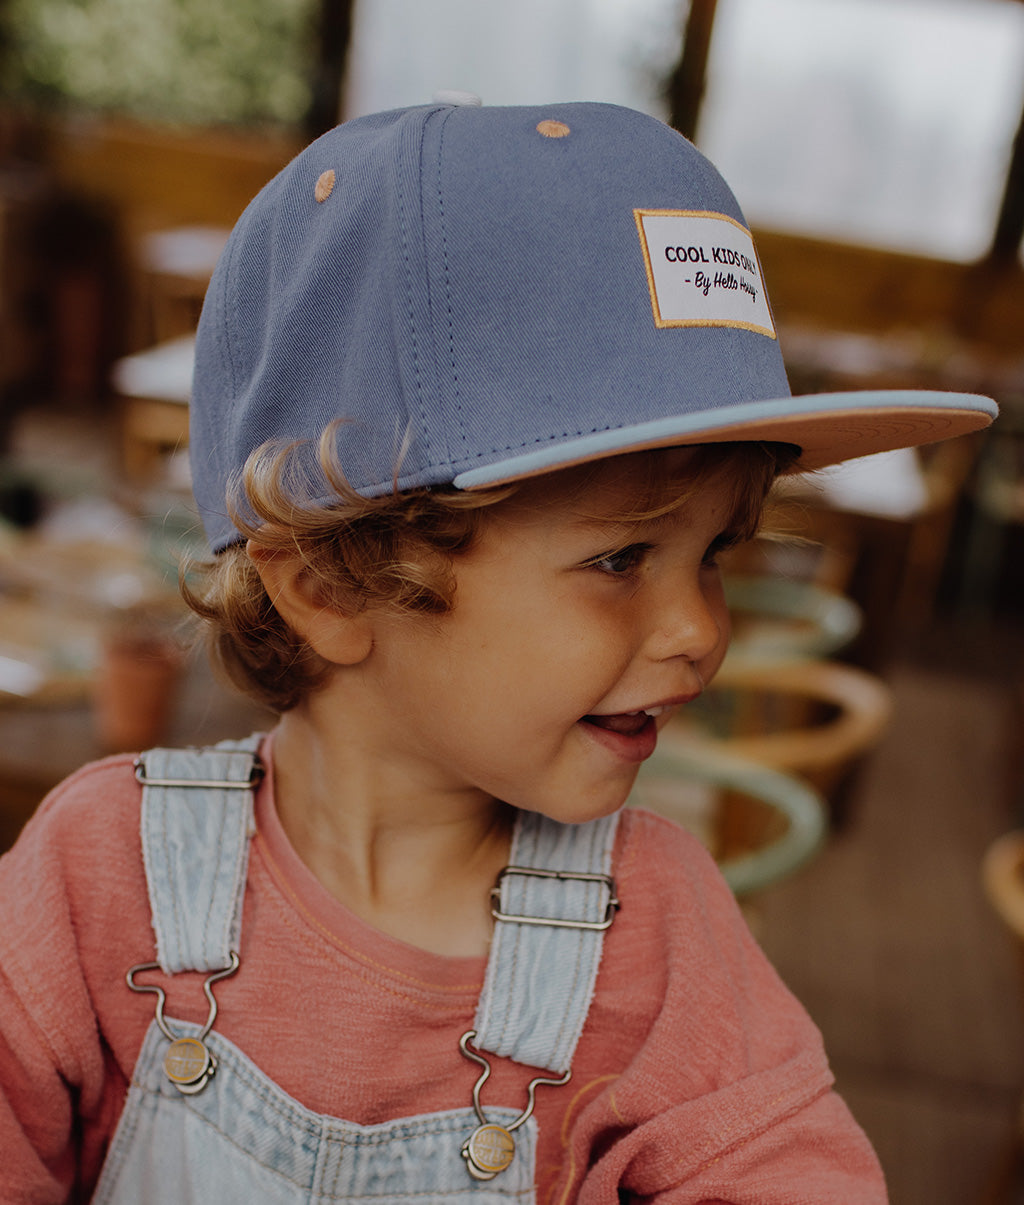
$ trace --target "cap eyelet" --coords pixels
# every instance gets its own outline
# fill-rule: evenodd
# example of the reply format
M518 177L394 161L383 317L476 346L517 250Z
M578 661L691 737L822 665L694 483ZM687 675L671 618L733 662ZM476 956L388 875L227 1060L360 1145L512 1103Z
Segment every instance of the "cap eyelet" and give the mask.
M547 119L549 120L542 120L536 127L537 132L543 136L549 138L562 138L568 136L571 131L569 126L560 121Z
M314 190L314 196L317 203L322 203L328 199L334 189L336 178L334 169L328 169L319 176L316 182Z

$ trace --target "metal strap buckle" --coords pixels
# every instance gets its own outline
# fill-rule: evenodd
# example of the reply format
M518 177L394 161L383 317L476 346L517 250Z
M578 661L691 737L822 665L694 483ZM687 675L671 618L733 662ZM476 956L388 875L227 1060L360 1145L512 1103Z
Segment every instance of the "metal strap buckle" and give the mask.
M195 1095L203 1090L217 1070L218 1060L205 1041L209 1034L217 1017L218 1007L212 991L213 984L234 974L240 965L239 955L231 950L229 965L208 975L203 985L203 990L210 1005L206 1023L196 1037L175 1035L163 1014L167 996L162 986L135 982L135 976L140 973L160 969L159 961L135 965L126 972L126 984L133 992L142 993L149 992L158 996L154 1020L170 1044L164 1056L164 1070L167 1077L180 1093L187 1096Z
M583 930L604 931L612 925L615 913L622 906L616 896L614 879L610 875L590 873L559 871L513 866L508 866L501 871L490 895L492 903L491 914L498 921L530 925L538 925ZM609 896L604 919L600 921L585 921L557 918L545 918L503 913L500 909L500 892L503 879L512 875L524 876L567 881L594 882L603 885L608 891Z
M471 1176L478 1181L490 1181L509 1166L514 1158L516 1146L513 1133L525 1123L534 1112L536 1088L542 1085L560 1086L568 1083L573 1075L570 1068L560 1077L537 1076L531 1079L527 1086L528 1101L526 1106L515 1120L505 1126L487 1122L480 1100L481 1090L491 1073L490 1062L470 1045L477 1037L476 1030L469 1030L460 1038L459 1046L464 1056L480 1065L483 1069L473 1089L473 1107L480 1124L462 1145L461 1152Z
M165 788L188 788L238 790L251 790L262 781L266 770L259 758L254 753L248 778L244 780L168 779L152 778L148 775L144 754L134 761L135 777L143 786Z

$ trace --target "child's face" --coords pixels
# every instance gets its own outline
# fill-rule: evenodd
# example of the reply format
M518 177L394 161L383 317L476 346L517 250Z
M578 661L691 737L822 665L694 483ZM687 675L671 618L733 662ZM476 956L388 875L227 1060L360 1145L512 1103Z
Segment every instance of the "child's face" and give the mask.
M408 615L379 617L370 670L390 722L389 758L425 774L424 785L456 792L475 792L565 821L578 822L612 812L625 801L642 762L654 751L658 730L713 677L727 649L728 619L715 554L731 523L730 493L725 482L712 478L689 502L667 516L633 523L616 518L634 508L645 475L642 456L660 456L682 474L690 454L684 449L618 457L590 471L585 486L580 471L559 472L524 485L515 497L489 511L471 551L455 559L456 591L453 610L438 619Z

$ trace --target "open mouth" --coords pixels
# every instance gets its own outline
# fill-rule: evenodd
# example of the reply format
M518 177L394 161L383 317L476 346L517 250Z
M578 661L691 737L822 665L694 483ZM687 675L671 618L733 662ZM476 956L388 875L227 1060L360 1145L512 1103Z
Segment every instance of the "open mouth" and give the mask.
M583 722L602 729L627 736L637 735L653 725L655 718L667 709L663 707L654 707L645 710L607 715L588 715L583 718Z

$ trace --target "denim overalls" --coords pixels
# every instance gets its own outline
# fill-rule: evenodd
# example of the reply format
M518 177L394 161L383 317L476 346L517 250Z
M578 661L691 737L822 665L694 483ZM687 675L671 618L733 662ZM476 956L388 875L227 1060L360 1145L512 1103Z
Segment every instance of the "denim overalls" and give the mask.
M414 1202L425 1205L466 1198L484 1204L534 1201L536 1121L529 1115L537 1083L560 1083L566 1076L592 997L604 935L618 905L609 873L617 816L571 827L521 812L513 839L511 861L493 894L494 938L473 1029L452 1045L483 1068L467 1107L364 1127L311 1112L283 1092L215 1028L217 979L246 971L240 924L253 819L252 790L261 772L255 737L202 750L153 750L139 759L137 773L143 783L142 844L159 961L130 969L128 986L156 994L156 1016L143 1043L126 1102L93 1201L107 1205L182 1205L193 1202L287 1205L326 1201ZM207 972L208 1022L202 1027L168 1019L152 973L159 969L168 974L189 970ZM493 1106L483 1089L490 1053L551 1072L531 1082L527 1099Z

